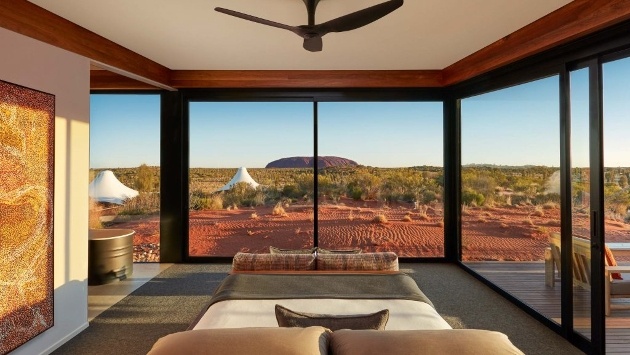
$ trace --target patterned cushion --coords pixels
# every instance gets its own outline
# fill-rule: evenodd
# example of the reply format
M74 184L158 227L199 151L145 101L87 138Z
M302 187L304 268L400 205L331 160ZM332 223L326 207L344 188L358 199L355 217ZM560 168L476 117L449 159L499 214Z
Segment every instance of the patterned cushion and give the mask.
M317 270L321 270L334 271L338 270L357 271L399 271L398 258L394 252L380 252L378 253L344 254L317 254Z
M341 329L363 329L384 330L389 318L389 310L387 309L370 314L348 315L339 315L317 314L298 312L293 311L276 304L275 309L276 318L280 327L305 327L320 326L329 329L333 331Z
M239 252L234 256L232 266L233 271L257 271L280 270L294 271L315 270L315 254L261 254L245 253Z
M271 246L270 247L270 254L313 254L318 249L315 247L307 249L284 249Z

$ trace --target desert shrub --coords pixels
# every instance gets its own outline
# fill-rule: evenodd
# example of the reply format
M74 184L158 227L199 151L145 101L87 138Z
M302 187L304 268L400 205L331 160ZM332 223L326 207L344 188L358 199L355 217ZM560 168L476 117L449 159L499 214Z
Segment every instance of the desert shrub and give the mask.
M474 205L481 206L485 202L485 198L483 194L470 190L466 190L462 191L462 204L467 205Z
M411 222L412 220L411 216L409 215L405 215L402 219L403 222Z
M233 186L230 190L224 192L223 201L223 206L246 206L251 207L256 206L263 205L265 201L265 197L264 192L260 189L253 188L252 186L247 183L243 182L239 182Z
M221 194L209 194L199 190L196 190L191 193L189 201L189 208L193 210L219 210L223 209L223 199Z
M538 217L543 217L544 215L544 210L543 212L542 208L537 207L532 213L533 216Z
M352 199L357 201L363 199L363 190L357 186L356 186L349 188L349 194Z
M554 202L545 202L547 203L543 204L542 208L545 209L549 210L550 209L557 209L559 208L559 204Z
M152 169L145 164L143 164L138 167L136 174L135 185L138 190L142 192L149 192L153 190L154 186L154 177Z
M388 223L388 220L385 215L381 214L377 215L375 215L372 220L373 223L385 224Z
M278 202L274 207L272 211L272 215L278 215L282 216L286 215L286 212L283 206L282 202Z
M141 192L138 196L125 202L123 206L119 209L118 214L121 215L137 215L154 214L159 213L160 209L160 200L159 193L147 193Z
M543 194L537 194L531 202L535 205L543 205L549 202L556 203L560 203L560 195L556 193L547 193Z
M283 187L281 195L284 197L293 199L297 199L301 197L302 196L297 186L292 184L288 184Z
M89 216L88 214L89 222L89 228L92 229L99 229L103 228L103 225L100 219L102 213L97 204L94 200L90 199L89 202Z
M517 205L526 204L529 202L529 198L526 196L522 194L515 194L511 196L511 204L513 205Z
M257 213L255 212L251 214L250 218L253 219L258 219L259 217Z
M429 190L425 190L422 194L421 198L421 202L424 204L427 204L432 202L438 199L438 196L436 192Z

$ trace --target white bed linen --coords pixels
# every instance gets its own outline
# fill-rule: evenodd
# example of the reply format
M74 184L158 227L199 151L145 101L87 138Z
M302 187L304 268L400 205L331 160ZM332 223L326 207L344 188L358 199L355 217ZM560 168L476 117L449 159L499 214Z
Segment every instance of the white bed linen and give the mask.
M386 330L416 330L439 329L452 329L449 325L437 312L433 307L426 303L412 300L390 299L281 299L275 300L229 300L216 303L210 307L195 326L193 329L258 327L277 327L278 325L275 315L275 305L279 304L294 311L311 313L340 315L373 313L385 309L389 309L390 315L386 326Z

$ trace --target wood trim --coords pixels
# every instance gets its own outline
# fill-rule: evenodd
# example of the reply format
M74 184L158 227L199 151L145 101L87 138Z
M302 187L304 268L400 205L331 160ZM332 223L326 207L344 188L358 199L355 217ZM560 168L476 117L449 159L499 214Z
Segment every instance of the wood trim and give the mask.
M198 71L194 70L186 71L174 70L171 75L171 85L176 88L401 88L442 87L442 72L438 70L403 70L395 71L325 70L315 71L307 70L285 71L272 70L238 71Z
M0 26L10 30L86 57L93 60L132 74L138 77L148 79L148 82L153 82L168 87L170 70L163 66L84 28L73 23L26 0L12 0L10 1L0 1Z
M90 70L90 89L93 90L158 90L159 88L150 84L135 80L128 77L105 70Z
M443 74L445 86L456 84L479 75L512 63L524 58L558 46L629 19L630 19L630 0L576 0L561 8L459 61L444 69Z

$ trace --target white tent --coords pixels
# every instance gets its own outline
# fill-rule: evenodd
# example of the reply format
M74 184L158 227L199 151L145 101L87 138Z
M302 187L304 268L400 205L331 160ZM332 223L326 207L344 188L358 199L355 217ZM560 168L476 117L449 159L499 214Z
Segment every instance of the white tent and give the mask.
M138 195L138 191L131 189L120 182L110 170L106 170L99 173L89 185L89 196L99 202L104 202L122 205L127 200L135 197Z
M253 188L260 186L249 174L245 167L240 167L232 179L225 185L217 191L224 191L229 190L236 184L240 182L244 182L249 184Z

